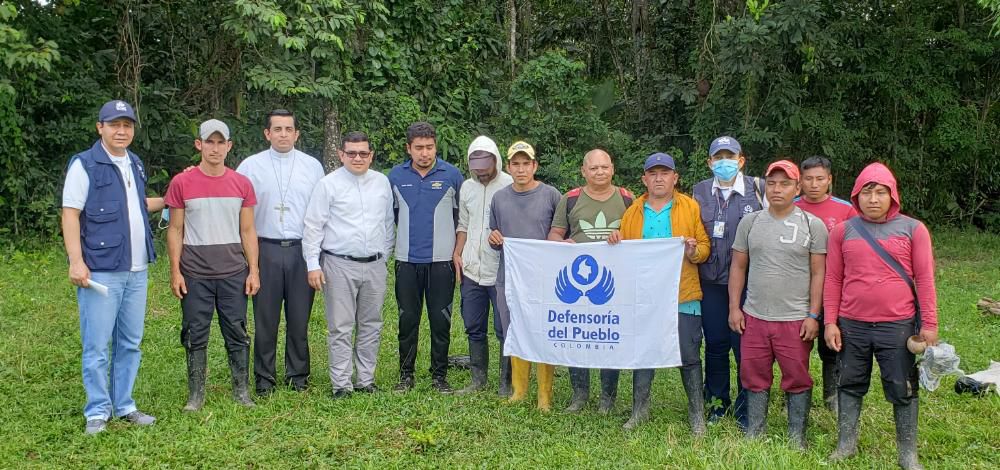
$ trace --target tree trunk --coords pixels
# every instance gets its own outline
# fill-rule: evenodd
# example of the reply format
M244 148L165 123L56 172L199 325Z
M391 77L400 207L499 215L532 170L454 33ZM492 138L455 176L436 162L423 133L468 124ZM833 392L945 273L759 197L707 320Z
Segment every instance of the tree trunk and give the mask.
M341 163L337 152L341 147L342 132L339 117L339 109L335 103L331 102L326 106L324 121L324 138L323 161L324 169L328 173L340 167Z
M516 74L516 58L517 20L517 12L515 0L508 0L508 19L509 25L508 29L509 55L510 70L512 79Z

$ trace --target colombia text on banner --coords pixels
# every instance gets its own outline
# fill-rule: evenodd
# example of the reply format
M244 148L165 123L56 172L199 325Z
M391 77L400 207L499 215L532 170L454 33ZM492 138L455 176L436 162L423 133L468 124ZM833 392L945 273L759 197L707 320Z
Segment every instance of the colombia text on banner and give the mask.
M504 238L505 293L510 312L510 324L503 353L534 362L590 368L629 369L676 367L681 364L677 325L679 286L684 247L682 238L626 241L614 246L603 243L578 244Z

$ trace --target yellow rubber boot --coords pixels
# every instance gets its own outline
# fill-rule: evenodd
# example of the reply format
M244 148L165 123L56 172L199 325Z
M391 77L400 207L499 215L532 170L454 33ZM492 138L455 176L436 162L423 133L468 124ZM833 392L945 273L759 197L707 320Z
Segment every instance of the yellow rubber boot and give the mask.
M538 384L537 401L537 408L544 412L550 412L553 396L554 365L548 364L536 363L537 379Z
M530 362L521 359L517 357L511 356L511 380L513 391L508 402L515 402L524 400L527 394L530 372Z

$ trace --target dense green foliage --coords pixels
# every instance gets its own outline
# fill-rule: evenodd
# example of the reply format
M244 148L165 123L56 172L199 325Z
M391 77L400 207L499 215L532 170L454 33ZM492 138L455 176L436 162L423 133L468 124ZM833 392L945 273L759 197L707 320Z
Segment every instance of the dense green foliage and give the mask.
M596 146L608 148L618 160L619 183L636 188L640 159L651 150L669 150L681 161L685 187L708 175L704 160L709 139L724 132L738 137L751 157L751 172L759 172L769 160L826 154L835 160L838 194L846 192L855 174L866 162L885 161L899 173L906 211L932 221L1000 230L1000 39L994 25L998 3L992 0L933 1L759 0L621 1L302 0L176 1L162 2L65 0L48 2L0 1L0 127L4 150L0 155L0 237L50 235L57 229L57 197L68 158L91 144L96 110L104 100L119 97L135 103L141 118L134 149L153 171L152 191L163 191L170 175L195 160L192 141L197 123L210 116L225 119L234 130L234 162L264 147L261 116L277 105L295 110L303 134L299 147L329 162L341 131L359 129L371 133L382 169L404 159L404 127L415 118L437 124L443 158L462 163L467 144L476 133L492 134L503 148L515 138L525 138L538 147L546 180L564 189L579 183L578 161L585 151Z

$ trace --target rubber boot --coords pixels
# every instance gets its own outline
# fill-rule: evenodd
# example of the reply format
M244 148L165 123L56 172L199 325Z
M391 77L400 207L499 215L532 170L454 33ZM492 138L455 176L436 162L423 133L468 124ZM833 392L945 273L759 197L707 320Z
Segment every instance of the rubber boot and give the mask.
M632 413L630 418L623 426L624 429L629 430L633 429L649 419L650 390L653 379L655 373L655 369L638 369L633 371L633 396Z
M540 411L545 412L551 411L553 395L553 383L555 366L550 364L536 363L536 372L538 385L537 396L537 407Z
M692 431L695 436L701 436L705 434L706 430L704 403L702 366L699 364L695 366L682 366L680 370L682 379L682 383L687 396L688 408L688 418Z
M762 436L766 433L767 419L769 400L769 391L753 392L747 389L747 409L748 423L746 431L746 438L751 439Z
M917 397L913 397L908 405L893 405L899 466L903 469L908 470L922 470L923 466L918 462L917 443L918 405Z
M187 403L182 410L190 412L198 411L203 407L205 400L205 393L207 369L207 349L201 349L199 350L188 350L186 354L189 395Z
M836 362L822 362L823 391L823 397L826 408L831 411L834 415L838 415L838 407L837 386L839 378L839 369Z
M465 394L479 391L485 389L488 384L488 363L489 349L488 342L484 341L470 341L469 345L471 382L468 386L458 391L459 394Z
M600 375L601 377L601 391L598 412L602 414L609 414L614 407L617 396L619 379L620 375L620 370L612 369L601 369Z
M529 381L531 363L520 358L511 356L512 384L513 392L508 401L512 403L524 400L526 397Z
M805 451L807 447L806 432L808 425L808 417L811 405L811 396L812 388L800 393L786 393L786 399L788 422L788 434L792 447L797 450Z
M565 411L573 413L581 411L587 404L589 400L590 390L590 369L570 367L569 369L570 379L573 391L571 402Z
M510 356L504 356L503 353L504 342L502 339L500 343L499 378L499 382L498 395L502 398L508 398L511 394L511 365Z
M840 391L838 394L838 442L837 449L829 456L829 460L834 461L838 461L846 459L853 456L857 453L858 437L858 429L860 413L862 407L863 397L857 397Z
M228 359L232 377L233 395L235 401L241 405L252 408L254 404L250 398L248 388L248 375L249 349L241 349L234 351L228 351Z

